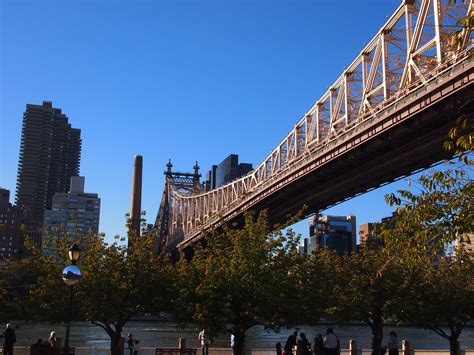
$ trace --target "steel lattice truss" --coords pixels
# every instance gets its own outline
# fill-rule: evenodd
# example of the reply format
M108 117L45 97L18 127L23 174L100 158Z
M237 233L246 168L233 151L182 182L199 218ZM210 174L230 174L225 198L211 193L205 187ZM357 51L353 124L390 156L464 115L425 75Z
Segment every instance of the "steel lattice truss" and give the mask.
M421 86L428 85L437 77L462 61L471 59L472 31L456 23L472 11L472 0L448 6L447 1L435 0L405 0L356 58L278 145L259 166L243 177L208 193L192 190L185 191L171 179L167 179L160 210L161 222L157 220L162 245L172 248L200 230L218 224L220 216L230 219L237 205L241 207L266 185L288 175L297 163L309 155L316 155L335 142L338 137L355 128Z

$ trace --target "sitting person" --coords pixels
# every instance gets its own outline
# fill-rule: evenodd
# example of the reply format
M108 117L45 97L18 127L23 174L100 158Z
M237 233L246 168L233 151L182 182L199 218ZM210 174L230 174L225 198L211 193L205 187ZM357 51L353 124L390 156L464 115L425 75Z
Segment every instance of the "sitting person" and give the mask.
M41 338L37 340L37 342L30 347L30 355L36 355L49 354L53 354L53 350L47 342L43 342L43 340Z

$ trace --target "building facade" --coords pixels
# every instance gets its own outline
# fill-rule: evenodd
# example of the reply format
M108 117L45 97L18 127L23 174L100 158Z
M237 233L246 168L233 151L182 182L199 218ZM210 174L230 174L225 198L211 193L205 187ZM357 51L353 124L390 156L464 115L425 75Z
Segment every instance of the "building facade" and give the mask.
M0 259L5 258L21 256L23 252L23 235L21 229L21 227L24 222L24 215L22 209L9 203L10 195L10 191L6 189L0 188Z
M210 190L217 188L226 184L244 175L253 170L252 164L248 163L239 163L239 158L237 154L231 154L225 159L217 165L213 165L211 169L208 173L206 177L206 181L205 185L209 187Z
M53 197L52 204L52 208L45 211L44 218L43 253L55 248L50 244L53 239L65 236L71 243L80 235L90 232L98 234L99 229L100 207L100 199L96 193L88 193L84 192L85 177L71 177L70 189L68 193L56 193Z
M305 254L310 254L315 250L321 248L327 249L335 251L340 255L350 254L351 253L356 252L356 218L354 215L344 216L316 215L310 218L310 237L303 240L304 244L303 248Z
M359 241L361 246L364 246L373 236L374 223L366 223L365 224L361 224L359 227Z
M44 219L44 213L46 209L51 209L53 197L55 193L68 191L70 176L79 176L81 148L81 130L73 128L68 122L68 118L61 110L52 106L52 102L44 101L42 105L28 104L24 113L21 140L16 191L16 205L24 209L26 216L26 222L27 234L36 239L41 237L41 231ZM36 240L36 244L40 245L40 240Z

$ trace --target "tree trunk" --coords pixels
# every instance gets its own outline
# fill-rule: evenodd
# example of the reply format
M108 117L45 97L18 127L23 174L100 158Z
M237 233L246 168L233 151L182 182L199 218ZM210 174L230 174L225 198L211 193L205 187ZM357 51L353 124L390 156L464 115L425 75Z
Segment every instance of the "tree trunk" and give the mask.
M371 326L372 334L372 343L371 341L372 349L372 355L380 355L381 353L381 348L383 337L383 320L381 315L378 314L374 315L373 320L370 326Z
M460 350L458 346L458 336L453 335L449 337L450 349L450 354L453 355L458 355L460 354Z
M110 341L111 339L110 346L110 354L113 355L122 355L124 354L123 349L123 339L121 339L121 328L117 328L114 332L111 328L111 331L107 333L109 333ZM122 347L121 345L122 342Z
M234 344L233 355L245 355L245 331L241 329L240 329L235 330L234 328Z

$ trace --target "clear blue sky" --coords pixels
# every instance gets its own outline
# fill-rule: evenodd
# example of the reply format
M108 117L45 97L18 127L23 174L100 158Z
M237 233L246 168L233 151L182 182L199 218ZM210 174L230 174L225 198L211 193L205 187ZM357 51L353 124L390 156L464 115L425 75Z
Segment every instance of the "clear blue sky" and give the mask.
M183 0L152 1L85 0L0 0L0 186L15 191L22 118L26 103L41 104L43 100L50 100L68 116L72 126L82 130L81 175L86 176L86 192L98 192L102 200L100 229L110 238L115 234L124 234L124 214L129 211L133 156L140 153L144 157L142 209L146 210L149 224L154 222L162 194L165 165L170 157L176 170L190 171L197 159L203 173L231 153L239 154L241 162L260 163L360 51L397 7L401 0L350 0L334 1L312 0ZM378 220L391 213L383 198L384 194L407 185L403 180L340 205L326 212L330 214L356 214L359 223ZM296 226L297 231L307 234L307 221Z

